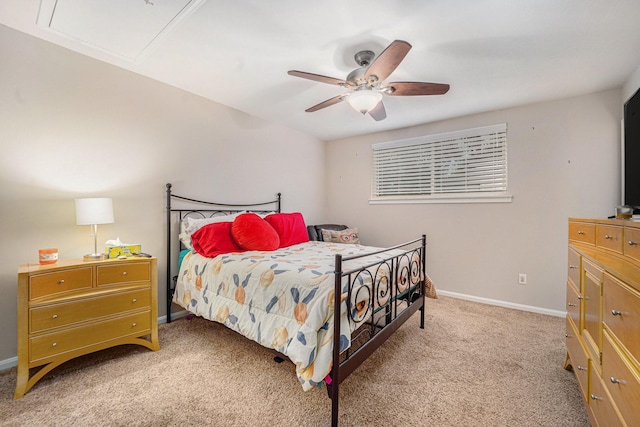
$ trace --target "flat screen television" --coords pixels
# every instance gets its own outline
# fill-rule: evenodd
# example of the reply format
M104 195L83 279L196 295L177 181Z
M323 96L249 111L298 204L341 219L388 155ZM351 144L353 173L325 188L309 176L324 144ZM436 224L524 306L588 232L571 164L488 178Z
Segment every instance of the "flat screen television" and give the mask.
M634 207L634 214L640 213L640 89L624 104L624 126L622 175L623 195L623 204Z

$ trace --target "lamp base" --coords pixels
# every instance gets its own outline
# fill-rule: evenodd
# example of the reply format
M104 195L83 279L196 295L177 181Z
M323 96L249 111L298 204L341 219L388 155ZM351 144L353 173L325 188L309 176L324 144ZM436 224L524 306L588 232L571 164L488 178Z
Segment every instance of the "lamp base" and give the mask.
M106 254L100 253L96 253L94 254L90 254L84 255L83 260L86 261L96 261L103 260L107 259L107 258Z

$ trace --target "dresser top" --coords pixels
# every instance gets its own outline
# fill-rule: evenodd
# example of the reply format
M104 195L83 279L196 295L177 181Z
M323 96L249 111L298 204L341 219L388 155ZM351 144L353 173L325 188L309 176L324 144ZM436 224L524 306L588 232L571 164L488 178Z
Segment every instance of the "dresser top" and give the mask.
M53 264L40 264L36 262L19 265L18 272L20 274L41 273L54 271L63 269L88 267L96 265L106 265L116 263L139 262L149 260L155 260L155 257L139 257L133 256L125 259L114 259L91 261L85 261L81 258L75 259L62 259Z
M569 221L574 222L581 222L598 224L602 224L622 226L637 228L640 228L640 218L633 219L604 219L582 218L569 218Z

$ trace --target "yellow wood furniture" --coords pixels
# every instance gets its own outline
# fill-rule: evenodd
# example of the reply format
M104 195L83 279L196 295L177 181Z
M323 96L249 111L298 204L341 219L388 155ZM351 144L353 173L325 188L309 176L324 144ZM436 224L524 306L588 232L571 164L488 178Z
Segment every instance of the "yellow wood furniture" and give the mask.
M569 218L569 227L566 336L567 354L565 368L573 367L593 426L640 426L640 223L632 220L606 220Z
M28 264L19 266L18 277L18 354L17 383L14 399L19 399L47 373L64 362L79 356L121 344L140 344L152 350L159 350L157 322L157 258L132 258L101 261L61 260L51 265Z

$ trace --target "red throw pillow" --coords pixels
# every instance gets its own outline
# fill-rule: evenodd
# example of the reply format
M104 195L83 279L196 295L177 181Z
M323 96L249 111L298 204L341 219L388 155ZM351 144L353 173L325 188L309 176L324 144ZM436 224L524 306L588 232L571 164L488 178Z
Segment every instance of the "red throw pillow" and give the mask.
M234 240L231 233L232 227L232 222L221 222L205 225L192 234L191 238L193 247L196 252L206 257L212 258L223 253L236 252L242 252L243 250Z
M259 216L253 213L246 213L238 216L233 222L231 229L231 234L236 243L242 248L248 250L254 250L269 251L277 249L280 244L280 239L275 229L267 222Z
M308 235L302 213L296 212L294 213L281 213L271 214L265 217L265 220L275 229L279 236L280 240L280 248L287 247L292 245L309 241Z

